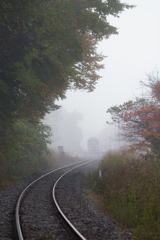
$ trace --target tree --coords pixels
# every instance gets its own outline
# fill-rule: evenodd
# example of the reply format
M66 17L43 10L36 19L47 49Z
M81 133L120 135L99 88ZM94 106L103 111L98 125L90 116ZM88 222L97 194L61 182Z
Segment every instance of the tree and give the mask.
M1 146L0 157L0 187L3 181L3 180L7 178L7 174L9 179L16 177L21 177L34 171L39 169L38 168L42 162L42 158L41 158L44 153L50 153L46 143L50 143L51 130L50 127L43 124L42 123L37 125L30 123L26 120L18 120L13 124L12 128L8 129L7 133L7 137L4 142L3 149Z
M73 0L69 1L23 1L23 3L17 0L17 4L13 4L11 0L1 2L0 35L0 63L1 67L0 74L0 80L1 124L10 123L10 119L25 118L27 117L33 120L39 117L43 117L50 109L56 109L54 99L65 97L65 93L68 87L93 90L96 83L100 76L94 72L102 66L95 64L104 58L100 55L96 54L95 49L96 43L95 39L99 40L106 36L113 34L117 34L117 29L107 22L107 15L113 15L116 17L125 9L131 6L115 1L101 2L100 0L92 1L88 0L82 1ZM87 60L92 68L87 65Z
M78 89L88 90L90 92L94 90L95 89L95 85L97 81L100 77L96 72L104 67L104 65L99 63L100 62L104 59L104 56L101 54L96 53L96 48L98 40L93 36L89 34L86 34L83 36L82 43L84 51L82 58L82 61L78 63L74 66L74 71L75 73L74 78L70 79L71 85L70 83L71 88Z
M52 1L48 0L5 0L0 1L0 151L2 155L8 159L8 149L13 145L16 149L13 139L10 141L10 134L14 132L15 124L19 121L25 121L35 126L35 130L39 126L41 119L50 111L59 108L55 104L55 100L61 98L65 98L65 94L68 88L81 89L92 91L97 81L100 77L96 72L104 66L100 62L104 56L96 53L96 48L98 41L113 34L118 34L117 29L109 24L107 20L107 15L112 15L116 17L126 9L133 7L116 0L110 0L106 1L96 0L82 0L84 1L74 0L67 1L61 0L56 0Z
M150 90L146 97L137 98L135 101L129 101L119 106L112 107L107 110L108 113L111 113L113 121L119 123L121 130L122 128L122 133L123 137L128 138L132 143L129 150L130 152L138 150L150 151L160 153L160 81L159 76L155 77L152 75L148 75L148 83L143 83L142 82L143 86L149 87Z

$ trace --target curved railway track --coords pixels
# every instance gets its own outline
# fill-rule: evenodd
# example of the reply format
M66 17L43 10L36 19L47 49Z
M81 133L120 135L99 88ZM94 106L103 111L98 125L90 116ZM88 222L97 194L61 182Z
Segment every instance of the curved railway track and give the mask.
M40 177L27 186L21 194L17 202L15 215L16 221L16 226L18 238L19 240L44 239L76 239L80 239L84 240L86 239L67 218L61 209L56 199L55 194L56 187L59 182L66 174L75 169L87 164L92 161L88 161L86 162L82 162L54 170ZM61 217L67 226L68 232L60 220L58 215L61 215ZM53 203L51 197L51 191L53 196L56 207L57 208L53 207ZM43 226L45 222L45 227Z

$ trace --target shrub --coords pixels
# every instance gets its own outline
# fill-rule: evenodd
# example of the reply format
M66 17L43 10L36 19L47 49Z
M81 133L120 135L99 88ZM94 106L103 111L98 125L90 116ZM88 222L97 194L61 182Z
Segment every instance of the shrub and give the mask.
M116 220L131 229L134 234L141 239L150 240L156 239L160 239L160 170L160 161L158 157L146 160L144 158L142 159L131 156L124 152L120 153L109 154L101 161L98 167L94 172L89 174L88 181L89 185L95 193L101 194L103 198L103 202L105 206L113 217ZM102 171L102 178L99 178L98 173L99 169L103 170Z

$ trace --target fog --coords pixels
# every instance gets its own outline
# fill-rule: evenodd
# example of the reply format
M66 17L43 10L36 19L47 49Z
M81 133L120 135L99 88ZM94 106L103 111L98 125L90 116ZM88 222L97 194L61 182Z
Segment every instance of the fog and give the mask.
M142 91L139 82L145 79L147 73L150 73L156 69L160 70L160 48L159 44L160 40L160 30L159 26L160 18L159 14L160 2L156 0L128 0L127 3L137 5L137 7L133 9L127 10L117 19L109 18L109 22L118 28L119 34L102 41L99 45L98 51L107 56L103 61L105 68L98 73L103 77L97 83L95 91L91 93L88 93L84 91L68 91L66 95L66 99L62 101L57 101L57 104L62 106L61 109L47 115L45 122L52 126L53 130L53 142L51 147L56 149L58 145L64 146L64 151L71 152L78 152L83 149L87 151L87 139L90 137L98 137L100 144L100 149L105 152L109 149L115 149L124 145L124 142L118 140L118 129L112 125L109 125L105 122L110 121L110 115L106 113L107 109L112 106L122 104L128 100L132 100L143 92Z
M72 155L80 155L83 150L82 142L83 140L83 136L82 129L79 125L82 120L83 122L83 115L75 110L69 113L63 108L59 108L61 109L52 112L48 115L46 120L44 122L48 124L52 127L53 135L51 139L52 141L50 148L51 148L57 151L59 146L63 146L63 151L68 153Z

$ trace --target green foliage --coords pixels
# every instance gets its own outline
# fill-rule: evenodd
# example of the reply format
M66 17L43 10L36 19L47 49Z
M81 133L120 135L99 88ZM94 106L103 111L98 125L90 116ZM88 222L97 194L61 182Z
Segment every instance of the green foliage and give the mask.
M97 81L100 77L96 72L104 66L98 63L103 60L104 56L96 53L96 48L98 41L112 34L117 34L117 29L107 22L107 16L112 15L116 17L127 8L133 7L118 1L87 0L83 1L72 0L68 1L56 0L52 1L44 0L25 0L21 1L3 0L0 3L0 157L1 169L9 168L11 176L17 176L17 172L21 170L23 176L25 169L28 173L35 166L43 153L47 151L48 128L43 126L40 121L49 111L57 109L55 100L65 98L66 91L70 88L92 91ZM28 165L23 169L27 162Z
M45 233L47 234L43 234L42 238L45 239L53 239L53 238L52 234L51 234Z
M99 165L96 171L90 174L88 178L88 182L90 186L94 192L102 195L104 204L114 219L118 221L128 227L138 239L145 239L147 240L160 239L160 217L159 213L160 207L160 188L159 184L160 178L160 161L158 157L150 160L140 159L130 156L124 153L120 154L111 154L107 155L104 159ZM98 172L100 168L102 171L102 178L98 178Z
M61 1L57 0L53 1L24 1L21 3L17 0L14 3L10 0L5 1L1 1L0 8L0 62L1 66L0 73L0 100L1 104L0 112L1 124L5 125L6 121L12 118L23 117L32 119L33 122L35 117L42 117L51 109L56 109L54 102L56 98L64 98L66 90L71 87L83 89L92 90L99 77L94 70L91 75L86 75L86 70L82 68L81 75L76 70L77 64L83 64L84 56L87 50L84 46L85 36L88 34L95 38L100 39L108 35L117 33L117 29L107 22L107 15L114 15L115 17L125 9L130 7L129 5L120 3L119 1L114 1L103 2L99 0L93 1L88 0L84 1ZM88 49L92 48L91 42L87 42ZM95 74L95 80L89 81ZM97 51L92 51L93 57ZM97 69L96 64L93 69Z
M4 144L1 148L0 161L0 185L2 185L3 177L5 180L7 172L8 179L12 180L14 178L21 177L32 172L36 170L37 171L41 165L43 161L42 157L44 153L49 153L48 146L47 148L47 143L50 143L49 138L51 134L51 129L47 126L42 124L36 125L30 123L26 120L19 120L14 123L13 128L8 129L6 138L4 138Z

